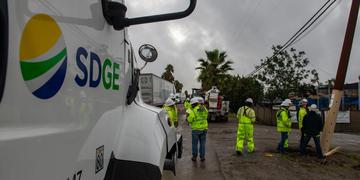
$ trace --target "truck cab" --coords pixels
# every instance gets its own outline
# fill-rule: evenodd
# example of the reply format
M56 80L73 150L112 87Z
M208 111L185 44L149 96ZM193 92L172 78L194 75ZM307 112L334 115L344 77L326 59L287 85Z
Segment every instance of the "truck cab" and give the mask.
M178 154L178 138L174 128L168 126L166 112L158 108L144 104L139 91L139 71L128 33L127 26L182 18L192 13L197 0L191 0L189 8L183 12L128 19L126 15L126 6L124 1L92 0L48 0L44 1L30 0L2 0L0 4L0 120L0 179L11 180L65 179L69 180L94 179L160 179L164 169L175 171L174 159Z

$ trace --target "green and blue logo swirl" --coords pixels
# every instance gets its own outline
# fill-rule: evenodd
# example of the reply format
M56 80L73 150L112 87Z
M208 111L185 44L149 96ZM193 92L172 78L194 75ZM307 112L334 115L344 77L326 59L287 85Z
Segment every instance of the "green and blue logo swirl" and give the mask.
M60 27L53 18L45 14L37 14L32 16L25 26L22 35L20 45L20 66L23 78L28 88L35 97L42 99L48 99L56 95L61 88L65 79L67 64L67 51L62 33Z

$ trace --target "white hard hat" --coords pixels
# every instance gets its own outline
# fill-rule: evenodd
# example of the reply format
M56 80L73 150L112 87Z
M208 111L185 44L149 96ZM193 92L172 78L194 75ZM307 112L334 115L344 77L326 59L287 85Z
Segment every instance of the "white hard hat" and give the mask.
M281 104L281 106L289 107L292 103L290 99L285 99Z
M198 99L195 97L190 100L190 104L192 105L196 103L199 103Z
M251 98L247 98L245 102L249 102L249 103L253 104L253 99Z
M202 104L204 104L204 99L201 97L197 97L198 102Z
M176 98L174 94L172 93L170 93L169 98L171 99L175 99Z
M171 106L175 105L175 103L172 99L168 98L165 102L166 107L167 106Z
M303 99L302 98L301 103L308 103L308 100L307 99Z
M316 104L312 104L309 108L310 111L316 111L317 109L317 105Z

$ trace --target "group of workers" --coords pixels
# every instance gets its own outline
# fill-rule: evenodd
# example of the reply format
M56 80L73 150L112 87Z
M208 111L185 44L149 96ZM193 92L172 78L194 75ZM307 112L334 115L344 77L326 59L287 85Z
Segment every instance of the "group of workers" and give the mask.
M192 130L192 161L196 161L199 154L201 162L205 160L205 152L206 136L208 128L208 111L204 103L204 99L200 97L193 97L195 98L185 100L184 105L187 115L187 121ZM315 103L308 107L308 101L304 98L301 102L300 107L297 113L298 126L301 134L299 149L302 156L306 153L306 148L311 138L313 138L316 146L316 151L319 158L324 158L320 144L320 132L322 131L323 125L322 119ZM256 120L256 115L253 107L254 103L252 99L248 98L245 102L245 105L239 108L237 112L238 127L237 132L237 137L235 149L237 154L241 155L243 152L245 140L247 143L247 152L252 153L255 147L254 140L254 124ZM277 130L280 134L280 142L278 143L277 150L280 153L284 153L288 148L288 139L292 124L291 117L289 110L289 107L293 105L291 99L285 99L281 104L279 109L276 113ZM163 109L167 111L170 119L169 125L177 127L178 125L178 115L175 100L170 97L164 104Z
M324 158L321 148L320 143L320 133L323 128L323 124L322 119L318 111L316 104L312 104L312 105L308 107L308 101L304 98L301 102L299 110L297 114L298 126L301 133L300 143L299 149L302 156L306 153L306 148L311 138L313 138L316 146L316 151L319 158ZM237 135L236 150L237 155L241 155L243 151L243 146L245 139L247 142L247 149L249 153L254 152L254 140L253 135L254 129L253 124L255 123L256 117L254 109L252 107L254 103L252 99L248 98L245 102L245 106L239 108L237 113L238 125ZM277 152L284 153L287 148L288 150L288 137L291 130L292 123L291 116L289 111L289 107L293 105L291 99L286 99L281 103L280 108L276 113L277 130L280 134L280 141L277 148Z
M324 158L321 148L320 143L320 133L323 128L323 124L322 119L317 108L316 104L312 104L312 105L308 107L308 101L304 98L301 102L299 110L297 114L298 127L301 132L300 143L299 149L302 156L306 153L306 148L311 138L313 138L316 146L316 151L319 158ZM278 151L282 153L288 148L288 136L291 130L291 117L289 111L289 107L293 105L290 99L286 99L286 100L282 102L279 109L276 114L277 124L277 131L281 133L281 138L280 142L278 146Z

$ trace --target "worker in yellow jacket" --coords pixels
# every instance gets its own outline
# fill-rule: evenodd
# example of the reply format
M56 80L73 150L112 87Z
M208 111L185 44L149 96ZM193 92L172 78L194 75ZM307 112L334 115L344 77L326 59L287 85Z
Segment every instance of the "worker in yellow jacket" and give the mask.
M277 130L281 135L281 139L278 145L278 148L277 148L279 152L284 153L285 149L288 145L288 135L291 130L291 119L290 114L288 109L292 104L291 100L289 99L285 99L281 104L281 108L277 111L276 115L277 123Z
M298 127L301 132L300 145L301 147L301 142L302 142L304 138L303 125L303 120L305 116L307 113L307 103L308 103L307 99L302 99L301 102L300 107L297 114L298 126Z
M192 156L191 161L196 161L199 152L200 156L200 160L203 161L205 160L205 151L206 137L208 126L207 118L208 116L208 111L202 102L204 101L199 98L195 97L190 100L190 105L191 103L192 108L188 109L189 115L187 119L189 123L192 130ZM198 144L200 144L200 148L198 152Z
M247 142L247 151L249 152L253 152L254 150L254 140L253 136L254 132L254 127L253 125L256 119L255 111L252 108L253 104L253 100L251 98L247 98L245 102L245 106L240 107L237 113L238 125L237 135L236 150L237 155L241 155L243 151L243 147L244 141L245 139Z
M178 125L178 114L175 102L172 99L168 98L165 102L164 106L163 104L163 109L167 111L170 121L170 126L174 126L177 127Z

